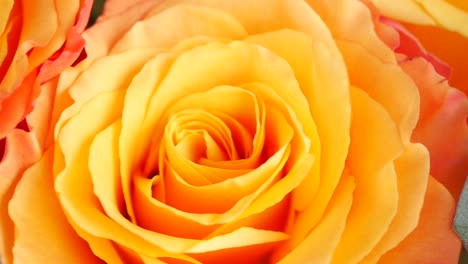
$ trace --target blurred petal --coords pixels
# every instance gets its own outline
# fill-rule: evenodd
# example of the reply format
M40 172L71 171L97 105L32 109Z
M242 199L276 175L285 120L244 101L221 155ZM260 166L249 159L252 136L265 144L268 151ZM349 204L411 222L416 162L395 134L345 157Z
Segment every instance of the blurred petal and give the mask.
M379 9L384 15L394 19L420 25L436 25L448 30L457 32L466 37L468 37L468 29L466 26L468 23L468 15L467 11L462 9L460 4L453 1L450 3L444 0L396 0L392 1L378 0L371 0Z
M378 262L380 263L457 263L460 253L461 245L461 241L455 232L452 227L455 208L455 203L453 198L447 190L439 183L431 177L430 178L419 223L416 229L404 240L395 248L384 255Z
M421 102L421 116L417 126L412 136L413 140L423 143L429 150L431 157L431 174L438 180L447 187L456 200L459 197L465 178L468 174L468 128L468 99L462 92L450 87L445 79L436 73L431 64L421 58L404 61L400 64L407 74L412 77L420 90Z
M450 66L452 70L452 74L449 79L449 84L454 87L462 91L468 95L468 76L467 72L468 66L468 53L465 48L468 47L468 37L459 35L459 34L435 27L407 24L402 24L421 44L429 52Z
M106 0L105 2L104 9L102 14L103 18L112 17L118 16L126 12L130 9L144 2L152 2L150 1L152 0ZM153 2L159 2L157 1L152 1Z
M409 32L405 27L395 21L382 17L380 21L392 27L399 35L399 45L395 48L395 52L404 54L409 59L413 59L418 57L422 57L432 64L436 71L441 75L448 79L451 77L452 68L448 65L430 53L428 53L416 37Z

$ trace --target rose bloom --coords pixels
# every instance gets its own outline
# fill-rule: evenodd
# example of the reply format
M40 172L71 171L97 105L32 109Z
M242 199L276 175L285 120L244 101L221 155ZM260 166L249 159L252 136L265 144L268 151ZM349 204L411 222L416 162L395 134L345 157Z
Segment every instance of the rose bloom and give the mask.
M455 204L461 185L460 178L468 172L465 166L468 134L466 124L468 110L466 96L451 86L450 68L428 52L402 24L382 15L370 2L353 0L276 0L242 1L235 0L125 1L108 0L103 14L95 25L85 32L87 58L43 86L33 117L41 127L38 131L45 143L42 158L28 169L17 172L14 155L5 174L18 182L2 194L2 228L3 256L6 263L370 263L457 263L462 242L452 229ZM29 145L16 142L15 149L27 156ZM446 147L451 141L464 143Z
M8 204L14 189L24 170L41 157L44 144L41 134L49 124L38 118L42 109L33 110L40 94L43 98L54 94L41 94L41 85L52 78L71 65L79 56L84 46L84 40L80 34L86 26L93 1L86 0L58 1L45 1L2 1L0 8L0 216L0 251L5 263L9 263L12 258L11 248L13 244L15 233L13 224L8 216Z

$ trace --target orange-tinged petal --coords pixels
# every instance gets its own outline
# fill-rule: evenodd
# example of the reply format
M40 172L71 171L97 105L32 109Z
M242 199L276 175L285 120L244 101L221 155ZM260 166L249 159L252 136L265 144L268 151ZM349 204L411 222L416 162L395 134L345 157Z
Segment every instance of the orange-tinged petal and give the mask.
M0 245L0 251L4 253L5 261L11 259L11 251L13 240L13 234L14 230L12 221L7 214L7 203L13 194L17 183L20 179L23 172L26 169L40 158L41 154L40 150L45 148L45 140L48 133L47 130L49 126L48 120L50 117L51 101L54 97L54 90L47 87L40 95L33 111L25 122L27 129L19 128L15 129L8 134L4 141L6 145L4 150L3 157L0 164L0 175L2 175L0 191L0 203L4 209L1 213L2 237L1 241L7 244L10 243L10 246Z
M449 80L450 85L462 91L468 95L468 79L467 75L468 63L468 52L466 52L466 48L468 45L468 36L462 36L456 33L439 28L428 26L415 25L405 23L404 27L419 40L422 45L427 51L440 59L449 65L452 69L452 74Z
M423 143L429 150L431 157L431 174L449 190L457 200L461 191L465 178L468 173L468 165L466 162L468 159L468 99L463 93L449 86L447 82L444 78L437 74L431 64L422 59L404 60L400 64L407 74L412 77L420 90L421 100L421 117L412 137L415 141ZM434 131L442 131L443 129L444 133L434 133Z
M247 177L252 177L265 175L269 176L264 183L253 192L243 197L229 210L225 212L217 214L213 213L201 213L199 214L178 210L156 199L152 198L151 192L153 184L161 185L160 175L151 180L136 175L136 190L134 200L137 220L140 224L148 229L166 233L177 236L190 236L191 234L201 236L206 236L215 230L213 225L225 224L256 214L277 203L276 199L282 200L290 190L285 185L297 182L302 178L304 173L298 173L294 171L280 181L278 181L281 175L281 170L286 162L289 154L290 150L286 148L279 151L263 166L252 172ZM278 194L275 199L268 199L272 191L268 191L272 186L276 186L274 191L278 193L287 190L282 194ZM219 186L207 186L213 189ZM156 221L156 219L165 219L165 221ZM197 226L198 230L192 227ZM149 215L147 212L153 212ZM304 161L302 165L305 166Z
M86 242L79 238L71 228L65 217L56 197L49 194L54 193L53 176L51 173L52 165L53 152L50 148L44 155L41 160L25 172L15 189L13 196L10 201L8 209L15 228L15 241L13 249L13 261L20 263L31 263L35 262L44 263L82 263L83 261L87 263L102 263L91 252Z
M350 116L348 87L347 78L342 59L330 48L319 42L315 42L305 34L288 30L283 30L274 32L262 34L249 37L247 41L259 44L273 51L287 60L295 71L298 80L301 84L302 91L309 99L309 105L315 121L309 121L309 117L301 112L296 112L305 134L311 141L311 149L308 151L314 155L314 165L310 173L294 192L293 201L295 210L302 211L308 208L315 208L307 212L314 214L297 222L295 226L295 236L287 243L296 244L302 240L300 233L305 236L321 217L341 176L342 164L347 154L349 139L349 128ZM322 110L333 107L333 115L323 115ZM291 39L292 47L283 41L283 39ZM333 106L340 105L339 109ZM331 85L333 88L325 89ZM316 200L310 199L317 196ZM329 80L334 80L332 84Z
M402 25L393 20L383 17L381 17L377 23L380 24L386 24L390 26L392 31L398 34L399 43L395 46L390 46L397 54L397 58L404 56L408 59L412 59L422 57L432 64L436 71L442 76L448 79L450 78L452 71L451 67L445 63L435 56L428 52L422 45L417 38L413 35Z
M90 147L90 154L89 159L91 176L94 186L94 192L101 204L105 213L101 217L106 216L115 221L112 228L116 228L120 224L122 229L133 229L138 231L137 234L141 234L145 232L144 238L149 240L152 235L151 241L156 245L164 245L164 242L174 246L177 242L181 248L191 246L195 243L193 241L180 239L145 231L124 218L125 210L121 186L119 179L119 171L118 152L116 151L118 147L118 134L122 124L118 121L112 124L96 136ZM138 247L128 247L136 252L139 252ZM161 254L162 251L154 251L154 254ZM119 243L126 246L126 243ZM126 234L122 230L121 234Z
M129 156L131 160L143 160L142 151L159 148L161 137L161 129L155 129L164 125L165 121L165 110L178 99L183 98L185 94L200 92L207 90L219 84L227 84L240 83L252 81L257 82L262 82L271 87L273 93L277 94L295 108L293 112L308 114L307 103L301 93L291 70L284 60L265 50L253 45L239 42L234 42L226 44L216 42L187 51L175 61L163 80L159 85L152 98L146 114L146 120L143 124L143 128L138 131L139 135L131 138L138 138L143 143L149 140L153 141L151 148L142 144L138 155ZM153 151L146 156L146 166L143 172L146 176L153 171L159 160L159 152ZM211 75L212 78L204 78L212 71L222 66L223 71L217 71L217 75ZM147 82L148 78L144 78L145 86L155 87L153 82ZM131 144L127 141L122 143L134 148L136 144ZM186 78L182 79L178 77L182 71ZM201 66L196 68L190 66L195 63ZM127 184L123 184L124 192ZM227 66L225 61L230 61ZM128 152L123 152L126 156Z
M363 90L371 97L385 108L399 128L401 138L404 144L409 143L412 132L418 120L419 112L419 94L416 86L411 78L396 64L385 64L371 54L360 45L353 42L337 40L339 47L343 54L349 71L351 83ZM370 72L374 74L367 74Z
M384 235L396 215L399 195L397 191L397 175L392 161L402 152L402 145L397 128L384 108L377 103L360 89L352 87L351 92L352 106L351 143L347 163L348 172L356 178L356 188L353 195L353 204L347 220L347 224L333 256L333 263L343 263L349 261L353 263L358 263L371 251Z
M106 238L132 250L151 257L170 256L179 256L164 252L156 245L161 244L169 244L175 247L175 242L179 243L181 248L191 246L195 242L187 240L183 241L150 232L136 226L117 211L113 210L112 214L103 211L101 205L94 195L92 183L88 168L81 164L87 164L89 148L91 143L90 136L96 135L100 130L104 134L115 132L118 124L113 122L120 113L112 111L104 113L98 110L107 107L111 109L121 109L123 101L122 91L115 90L107 93L102 93L91 100L83 107L80 112L66 123L61 129L59 134L58 145L63 152L66 167L56 176L56 188L59 199L69 220L82 231L99 238ZM117 138L105 135L102 139L116 143ZM103 163L102 166L110 171L114 164ZM102 243L100 240L92 239L87 242ZM101 151L109 151L113 148L102 148ZM93 248L100 248L99 245L89 245ZM112 157L112 155L101 155L98 157ZM167 243L158 243L158 239ZM183 256L178 258L189 258Z
M363 259L362 263L376 263L379 258L386 252L399 244L409 233L413 231L419 222L421 209L423 205L429 174L429 164L427 148L420 144L409 144L405 149L401 156L396 159L394 164L397 176L398 190L398 211L384 236L372 250L372 252Z
M2 2L2 7L0 10L0 30L1 34L0 35L3 35L5 31L6 26L10 17L10 13L13 7L14 3L14 1L12 0L6 0Z
M40 158L40 150L34 137L33 132L27 132L19 129L15 129L7 136L6 141L5 152L0 163L0 209L0 218L1 228L0 233L1 237L0 242L0 251L4 261L9 264L12 260L12 250L15 238L13 222L8 214L8 204L11 198L14 193L14 189L19 181L21 175L27 167L31 165Z
M465 11L468 12L468 2L467 2L463 0L445 0L452 5Z
M35 70L27 76L12 94L1 102L0 115L2 119L0 123L0 138L6 137L9 132L23 119L26 114L31 111L32 107L31 103L36 96L39 91L39 87L36 81L36 76L37 74Z
M0 91L5 92L8 94L14 91L23 78L30 72L27 52L31 50L34 46L44 46L51 39L57 27L56 13L54 4L52 0L40 0L36 1L26 1L22 6L22 19L23 17L21 33L18 44L16 48L16 52L12 52L14 55L9 67L6 69L5 74L0 83ZM37 25L43 25L43 30L37 30ZM49 14L51 15L42 16L36 14Z
M411 79L397 66L394 53L379 37L375 32L371 12L361 1L334 0L332 1L310 1L310 5L320 13L332 33L346 63L351 84L365 90L371 97L384 106L398 125L404 142L408 142L413 128L416 124L418 115L418 92ZM343 11L337 12L337 6Z
M447 190L439 183L434 178L430 177L419 223L416 229L404 240L395 248L384 255L378 262L381 263L457 263L459 257L461 245L461 241L453 229L453 219L455 208L455 203L453 198Z
M371 0L379 9L384 15L394 19L420 25L435 25L450 31L457 32L466 37L468 37L468 29L466 26L468 22L468 12L462 9L459 4L453 5L445 0L396 0L391 2L383 0Z
M56 17L52 16L50 11L44 11L47 13L38 13L41 14L49 14L46 16L42 16L53 20L57 24L55 28L48 25L49 23L41 21L43 23L39 24L36 20L34 25L37 31L43 31L41 30L37 30L37 25L41 25L41 29L47 29L53 32L50 39L47 41L47 45L38 45L38 47L33 49L28 55L29 65L29 69L34 69L53 55L62 46L66 39L68 32L73 26L78 12L80 8L80 1L57 1L54 5L54 13L56 13ZM25 13L25 15L33 15L31 14ZM39 12L36 9L35 12Z
M38 77L40 83L46 81L60 73L68 67L76 60L78 60L84 46L85 42L81 34L87 24L92 6L93 0L82 0L81 9L77 15L76 22L73 27L68 27L68 34L66 31L66 40L59 51L56 52L49 60L45 61L41 67Z

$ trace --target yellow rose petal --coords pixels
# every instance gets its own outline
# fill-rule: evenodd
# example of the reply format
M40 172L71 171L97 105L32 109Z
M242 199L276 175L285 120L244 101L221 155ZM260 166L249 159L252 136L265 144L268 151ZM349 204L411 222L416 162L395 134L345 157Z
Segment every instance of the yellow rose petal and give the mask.
M369 8L361 1L338 0L322 1L315 1L309 0L308 2L323 18L329 29L332 33L335 40L345 40L350 42L357 43L373 55L385 63L394 63L395 59L393 51L379 38L375 31L375 26ZM347 58L345 54L343 58Z
M351 142L349 155L347 161L349 173L356 178L356 187L353 197L353 203L344 232L333 256L333 263L359 262L370 252L383 236L396 215L398 202L397 175L392 161L401 153L403 149L397 128L388 113L368 95L360 89L352 87L351 91L352 105Z
M87 149L91 143L86 141L81 145L82 151L74 153L67 148L65 157L73 161L57 178L56 185L60 200L73 224L83 231L96 237L109 239L136 252L153 257L170 256L185 259L191 258L168 253L158 248L158 244L170 244L174 250L177 242L181 250L194 244L194 241L183 240L149 232L136 226L122 215L117 209L117 203L115 194L109 191L106 184L112 183L115 187L115 181L109 180L104 176L113 177L115 173L112 168L118 168L115 159L116 155L108 155L115 147L107 144L116 144L118 140L119 123L114 123L99 134L93 142L89 151L93 151L93 156L98 163L92 163L90 170L94 175L89 175L88 168L79 165L81 160L86 160ZM61 131L61 145L66 147L70 136L79 141L85 140L91 130L103 125L98 118L104 118L95 115L97 107L101 107L110 102L119 101L105 94L96 97L87 104L77 116L70 120L68 124ZM100 202L96 199L93 193L92 179L97 181L95 191L99 194ZM83 127L84 120L91 122L94 126L85 125L89 131L79 131L78 127ZM98 238L87 242L102 243ZM90 246L94 248L102 248L102 244ZM98 153L94 154L94 151L102 151L106 154ZM89 117L94 114L95 119ZM118 189L113 187L114 192ZM102 187L107 187L102 191Z
M259 44L273 51L287 60L293 68L301 85L302 90L308 98L313 120L311 120L309 113L299 109L293 101L286 101L299 116L304 132L311 140L311 152L315 158L315 163L310 173L295 191L293 203L296 210L301 211L311 206L315 215L298 225L303 225L304 235L314 226L323 214L337 184L340 179L348 149L349 139L350 112L347 76L342 59L337 53L333 52L333 48L329 48L320 43L315 42L308 36L302 33L286 30L249 37L248 41ZM290 39L292 43L281 41L284 39ZM325 114L324 109L329 109L330 114ZM316 193L317 197L315 201L311 199Z
M325 214L323 219L297 246L292 247L283 247L272 256L272 261L280 263L313 263L322 264L330 263L332 258L333 252L340 239L345 226L347 217L352 205L353 199L352 195L355 187L354 178L346 175L342 177L340 182Z
M181 236L196 232L207 232L206 230L214 231L214 228L204 228L205 231L190 228L194 224L208 226L213 225L229 223L241 217L247 207L254 202L268 188L282 176L281 171L289 155L290 149L286 146L281 149L260 167L242 177L237 177L215 185L209 185L201 189L206 189L207 192L219 192L223 190L227 191L226 196L235 191L227 188L231 185L239 185L245 187L247 179L255 180L259 177L264 179L264 182L253 192L239 199L234 206L227 211L219 214L211 213L196 214L179 210L168 205L152 197L152 188L153 184L165 188L160 176L155 176L154 179L147 179L138 175L134 175L136 190L134 196L134 204L136 208L137 221L146 228L160 232L171 233L176 233ZM184 222L184 225L177 224L176 220ZM172 172L164 171L163 173L174 173ZM210 198L205 196L199 198ZM152 212L150 215L146 212ZM185 230L187 228L193 231ZM284 198L283 194L280 199Z
M127 9L119 14L105 19L105 20L95 24L84 32L83 36L86 41L86 49L87 57L90 61L108 55L113 46L128 29L140 19L141 19L147 11L159 2L157 1L145 1Z
M388 63L384 63L360 45L350 41L344 41L338 40L337 42L340 49L344 56L348 69L351 83L363 90L372 98L385 108L399 128L401 138L404 144L409 143L412 132L418 120L419 114L419 94L416 86L410 77L396 64ZM367 74L370 72L374 74Z
M207 36L226 39L240 39L246 36L247 33L241 24L231 16L218 9L185 5L177 5L177 6L169 8L154 16L141 21L133 26L114 46L110 53L118 53L130 48L138 48L157 47L163 49L167 49L173 46L182 40L196 36Z
M423 205L429 174L429 162L427 149L423 145L417 144L411 144L405 148L405 151L395 161L395 169L397 174L398 190L399 197L398 200L398 210L388 230L384 236L372 250L370 254L363 259L362 263L376 263L383 254L400 243L402 239L412 232L419 222L421 209Z
M2 7L0 10L0 30L1 34L0 35L2 35L5 33L5 29L8 21L10 17L10 13L13 7L14 3L14 1L12 0L6 0L2 2Z

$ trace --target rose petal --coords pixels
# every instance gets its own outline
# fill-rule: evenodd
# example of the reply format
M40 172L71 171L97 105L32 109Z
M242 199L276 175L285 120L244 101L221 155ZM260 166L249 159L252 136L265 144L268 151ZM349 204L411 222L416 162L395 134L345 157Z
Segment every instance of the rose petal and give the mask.
M10 262L13 258L11 249L12 250L15 241L14 226L8 213L8 204L14 192L14 189L20 178L20 176L26 168L35 162L40 156L40 149L35 140L33 132L26 132L20 129L12 130L6 139L5 152L0 164L0 173L1 177L0 184L0 214L1 228L0 233L1 237L0 242L0 251L5 262Z
M58 261L65 263L78 263L84 261L87 263L102 263L91 252L86 242L77 237L69 225L55 196L49 195L55 192L51 173L53 153L50 149L39 162L25 172L15 189L14 194L9 203L9 212L15 228L15 241L13 249L13 262L20 262L29 263L33 262L50 263Z
M118 53L129 48L140 48L157 47L162 49L166 49L173 46L182 40L201 35L207 36L211 36L224 39L241 39L246 37L247 33L244 27L233 16L218 9L213 8L185 5L181 4L164 10L154 16L142 20L123 35L113 47L110 53Z
M431 177L430 178L418 227L404 240L397 247L386 254L378 261L381 263L457 263L459 257L461 245L461 241L452 228L455 205L453 198L447 190L439 183Z
M82 0L80 10L77 16L76 21L73 27L67 26L68 32L63 32L66 36L66 40L59 51L54 54L54 57L44 62L38 77L40 83L44 82L57 75L68 67L76 60L77 60L85 44L84 40L81 34L85 27L89 18L93 0ZM59 36L60 43L64 42Z
M333 252L340 239L345 226L346 222L353 200L352 194L354 189L354 179L349 176L343 176L325 213L323 219L299 245L289 249L291 252L283 257L283 251L277 251L271 258L273 262L284 263L328 263L332 260Z
M414 60L404 61L400 64L407 74L413 78L419 88L421 96L421 117L415 130L413 135L413 139L424 144L429 149L431 156L431 172L434 177L447 187L452 194L457 199L460 193L465 178L468 173L468 166L466 162L468 159L468 99L462 92L450 87L446 81L440 76L435 71L431 64L422 59L412 59ZM445 133L433 133L442 129Z
M118 15L113 16L98 22L82 34L86 41L86 51L88 60L93 60L108 54L113 45L118 41L123 34L127 31L153 7L156 3L156 1L142 1L141 4L133 6ZM107 30L110 28L114 30Z
M152 1L144 0L106 0L105 3L103 12L102 16L105 18L108 17L114 17L124 13L128 10L134 7L139 5L144 2L150 2Z
M396 22L383 17L379 20L384 23L391 26L393 28L399 33L399 45L395 48L395 52L404 54L410 59L419 57L423 57L429 62L430 62L438 73L448 79L450 78L451 74L451 67L446 64L433 55L427 52L416 37L410 33L407 29L400 24Z
M448 31L440 28L408 24L403 24L404 27L416 37L421 44L427 51L446 63L452 68L452 75L449 80L450 85L462 91L466 94L468 94L468 81L466 71L468 67L468 54L465 49L468 45L468 37L465 37L453 32Z
M346 74L344 70L341 58L330 48L326 47L323 43L313 42L311 38L302 33L287 30L283 30L249 37L247 41L259 44L273 51L287 60L296 73L296 77L301 84L302 91L309 99L309 104L315 123L310 122L308 116L297 110L293 111L299 114L300 122L303 126L304 132L311 141L310 153L314 153L316 164L306 179L295 192L293 201L295 210L302 211L310 206L314 210L315 217L308 218L304 234L308 233L307 228L312 228L321 217L341 176L342 167L347 151L349 140L348 135L350 118L349 97L347 90ZM337 105L341 106L333 108L334 115L325 115L323 110ZM294 46L285 43L282 39L290 39ZM317 198L314 202L311 198L315 194L318 189ZM325 89L331 85L334 89ZM334 80L332 85L329 80ZM304 69L313 69L309 71Z
M411 232L415 229L419 221L429 175L429 165L427 149L422 144L410 144L401 155L395 161L395 169L397 174L398 192L398 211L384 236L372 250L372 252L364 258L363 263L376 263L381 256L389 250L396 246Z
M377 103L360 89L351 87L352 110L351 141L349 155L347 160L349 173L356 178L356 188L353 195L353 203L345 229L334 253L333 263L342 263L346 261L359 262L368 254L383 237L398 211L397 207L399 195L397 191L397 176L393 161L402 151L403 147L397 128L384 108Z
M468 37L468 30L466 26L468 23L468 13L465 11L457 7L457 5L452 5L444 0L428 0L424 1L416 0L397 0L390 2L382 0L371 0L379 9L384 15L398 20L421 25L436 25L442 28L457 32L466 37Z
M28 113L33 109L31 103L34 97L35 99L39 91L39 87L36 81L37 72L35 71L26 77L13 93L7 98L1 102L0 115L2 118L2 122L0 122L0 138L4 138L24 117Z

